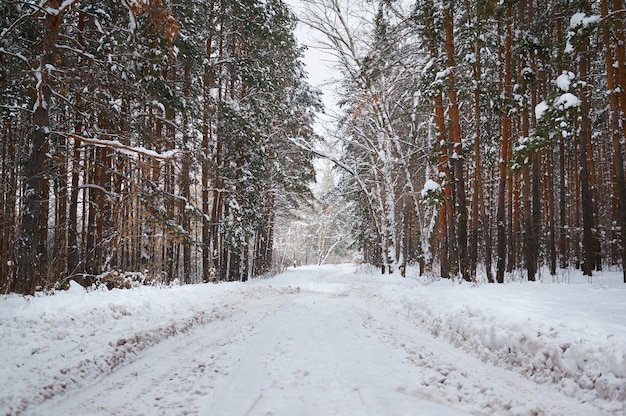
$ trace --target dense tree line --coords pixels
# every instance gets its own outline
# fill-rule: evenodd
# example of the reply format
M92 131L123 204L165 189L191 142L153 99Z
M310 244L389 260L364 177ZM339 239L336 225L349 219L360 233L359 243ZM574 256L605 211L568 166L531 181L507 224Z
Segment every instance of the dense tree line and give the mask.
M457 276L469 281L477 279L477 270L486 270L486 280L502 282L515 272L525 270L524 278L535 281L542 266L555 276L560 268L579 267L587 276L607 265L622 268L626 261L626 246L623 235L626 225L626 198L623 151L626 134L626 69L624 24L626 13L621 0L480 1L436 0L354 2L349 0L309 0L308 24L324 34L324 45L335 54L342 76L341 128L337 135L345 150L335 161L345 174L342 183L345 194L359 203L354 205L358 228L353 229L365 251L366 260L381 267L383 272L392 272L410 262L419 262L422 270L438 265L442 277Z
M305 184L314 177L311 154L291 144L294 137L309 141L314 111L319 105L317 96L306 83L298 47L293 36L295 18L281 0L187 0L179 2L164 0L16 0L0 3L0 163L0 291L30 293L41 288L63 287L71 278L88 286L99 281L117 285L134 276L168 282L178 279L182 282L242 279L268 271L272 261L275 212L291 208L309 191Z

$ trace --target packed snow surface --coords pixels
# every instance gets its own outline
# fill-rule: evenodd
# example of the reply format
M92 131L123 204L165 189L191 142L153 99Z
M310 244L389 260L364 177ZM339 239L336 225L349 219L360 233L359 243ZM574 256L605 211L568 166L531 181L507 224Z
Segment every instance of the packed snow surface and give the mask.
M589 280L574 272L560 274L556 280L547 275L539 282L473 285L456 281L380 275L354 265L293 268L275 277L247 282L170 287L141 287L129 290L85 290L77 285L51 296L25 297L13 295L0 297L0 409L2 414L49 415L483 415L624 415L626 408L626 288L619 273L603 272Z

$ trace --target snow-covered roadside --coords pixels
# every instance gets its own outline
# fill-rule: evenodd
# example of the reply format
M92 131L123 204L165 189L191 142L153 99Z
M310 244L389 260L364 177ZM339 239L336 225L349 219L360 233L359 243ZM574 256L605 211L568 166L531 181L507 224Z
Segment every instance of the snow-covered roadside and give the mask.
M245 288L240 284L192 286L169 288L141 287L131 290L87 291L74 282L69 291L38 297L4 296L0 298L0 361L2 365L0 372L0 409L3 414L18 414L30 406L81 388L116 369L133 361L145 349L155 345L170 337L211 321L227 318L234 309L232 295L240 296Z
M599 273L591 282L574 271L568 283L532 282L474 286L466 283L461 284L445 280L431 282L414 278L403 284L388 284L381 289L387 306L413 318L417 325L488 362L520 372L538 383L556 383L564 393L583 402L590 402L608 412L626 415L626 286L621 281L622 273Z
M317 311L307 299L323 306L324 323L336 314L341 321L350 307L350 323L327 335L335 341L357 343L364 335L382 338L396 353L372 346L371 358L380 353L406 362L406 368L392 360L386 364L403 373L398 379L390 374L389 385L402 379L401 395L427 395L463 401L460 408L467 412L493 412L503 415L573 414L577 412L550 411L544 406L519 406L521 398L532 397L535 391L558 389L579 401L581 413L591 403L600 413L618 415L626 413L626 324L620 323L626 315L626 287L619 283L619 274L603 273L591 284L573 274L568 284L536 283L473 286L441 280L436 282L367 273L352 266L300 267L270 279L258 279L247 283L213 284L165 288L141 287L136 289L88 292L79 287L52 296L32 298L14 296L0 297L0 412L8 414L28 413L46 399L70 395L141 359L149 368L151 352L167 357L171 349L221 350L220 371L238 373L243 368L237 350L251 353L264 346L277 368L291 365L272 347L276 337L286 331L294 336L293 348L303 349L297 355L292 348L282 352L301 365L311 362L302 355L324 360L306 333L315 328L316 343L323 335L323 327L298 328L298 323ZM522 373L543 387L530 386L513 379L510 390L497 387L498 372L480 369L481 360ZM183 380L202 378L199 383L216 390L224 380L196 374L189 378L182 369L207 363L177 363L175 355L168 367L161 364L158 376L175 370ZM328 392L314 390L324 382L303 371L308 384L306 392L314 406L316 397L323 398ZM190 410L166 408L186 398L178 393L170 393L178 399L160 398L161 414L182 414ZM360 382L344 358L333 362L353 384ZM446 343L461 347L480 360L473 361ZM422 331L437 335L442 342L429 344ZM258 327L237 336L240 326ZM145 387L167 395L167 387ZM209 347L195 345L207 338L213 339ZM206 390L193 388L195 397L208 394ZM145 406L132 414L148 414ZM298 306L293 315L283 308ZM406 376L415 371L421 372L420 378ZM476 373L470 381L463 372ZM518 405L506 411L509 401ZM320 410L331 410L320 402ZM449 357L459 362L450 365ZM243 371L244 382L250 376Z
M382 305L413 320L416 325L489 363L519 372L539 383L553 383L567 395L583 402L589 402L609 413L626 414L626 288L622 281L622 272L597 272L591 281L576 271L570 271L564 280L553 282L550 277L538 282L475 285L444 279L434 281L409 273L409 278L403 279L398 276L382 276L366 268L349 277L350 286L345 287L338 283L330 284L309 279L304 283L305 287L327 290L358 290L370 296L380 296L384 301ZM273 284L294 285L289 273L271 280Z

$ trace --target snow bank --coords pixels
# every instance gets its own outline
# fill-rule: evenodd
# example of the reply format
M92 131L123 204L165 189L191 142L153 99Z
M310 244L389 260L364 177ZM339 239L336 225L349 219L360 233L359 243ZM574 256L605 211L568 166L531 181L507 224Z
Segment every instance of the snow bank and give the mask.
M403 279L398 275L382 276L375 271L359 270L352 266L303 267L293 268L276 277L241 283L195 285L167 288L143 287L127 290L86 291L73 283L69 291L41 297L0 296L0 360L4 363L0 375L0 407L6 415L24 413L46 400L74 392L101 379L115 370L137 360L145 350L173 336L217 320L224 320L225 327L242 312L251 300L271 297L276 300L304 292L327 294L325 299L340 303L358 297L377 310L385 309L390 317L406 316L411 322L405 325L422 328L485 361L524 374L531 380L553 386L581 402L590 403L608 414L621 415L626 411L626 285L620 282L622 274L605 272L593 277L593 284L575 272L568 276L561 276L560 283L536 282L473 285L445 280L431 280L414 277ZM437 350L421 352L437 355Z
M229 308L224 306L224 300L234 293L243 292L242 284L188 286L169 288L141 287L131 290L107 290L87 292L79 284L72 284L67 292L58 292L52 296L28 297L13 295L0 297L0 362L4 363L0 376L0 408L4 414L19 414L28 407L69 391L78 389L134 360L140 352L178 333L185 333L193 327L228 316Z
M389 284L382 289L382 295L389 306L414 318L417 324L488 362L513 369L540 383L556 383L567 395L591 402L609 412L623 411L626 400L626 327L623 322L626 311L623 300L626 296L626 287L619 281L621 274L604 273L600 278L601 286L589 284L582 276L574 276L570 284L530 282L475 286L444 281L431 282L416 279L405 284Z

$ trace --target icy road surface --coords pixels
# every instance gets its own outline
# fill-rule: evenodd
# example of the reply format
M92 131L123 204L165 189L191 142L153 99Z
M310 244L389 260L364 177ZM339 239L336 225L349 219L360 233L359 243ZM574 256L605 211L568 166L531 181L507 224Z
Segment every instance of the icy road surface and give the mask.
M78 295L94 311L110 308L120 313L113 320L127 323L105 324L100 334L77 328L76 333L85 332L80 338L91 338L82 348L103 362L98 374L84 357L72 357L71 345L60 357L54 347L49 350L66 364L58 373L53 363L47 364L49 380L39 375L37 388L49 392L13 412L35 415L419 415L587 415L620 414L620 401L588 401L582 393L566 395L563 388L553 383L537 383L517 371L482 361L477 355L452 346L449 341L416 324L413 314L391 307L383 294L389 281L377 276L356 277L353 267L297 268L275 278L242 284L202 285L186 289L185 295L163 301L170 296L170 288L118 304L111 298L105 302L89 300L91 293ZM148 335L160 321L162 336ZM196 293L206 288L214 295L202 297ZM177 313L186 318L171 323L170 318ZM105 299L112 292L124 296L123 290L100 293ZM72 312L80 320L80 308Z

